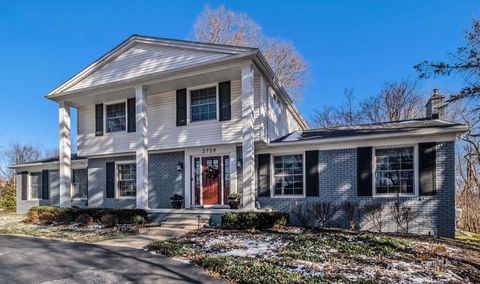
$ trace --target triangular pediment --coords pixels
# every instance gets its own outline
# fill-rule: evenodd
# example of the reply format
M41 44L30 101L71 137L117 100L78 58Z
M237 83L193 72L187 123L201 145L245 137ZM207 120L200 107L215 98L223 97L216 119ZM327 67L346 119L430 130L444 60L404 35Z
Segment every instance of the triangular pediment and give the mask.
M133 36L124 42L69 80L50 93L49 96L54 96L59 93L75 91L111 83L119 82L161 72L169 71L219 60L242 53L251 52L253 49L247 48L221 46L185 41L161 39L137 36Z

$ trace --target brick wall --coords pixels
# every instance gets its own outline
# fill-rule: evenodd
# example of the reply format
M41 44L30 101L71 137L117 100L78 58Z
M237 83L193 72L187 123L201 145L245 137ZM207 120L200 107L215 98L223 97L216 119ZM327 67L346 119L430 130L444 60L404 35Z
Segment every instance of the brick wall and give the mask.
M397 227L390 215L389 208L398 198L372 197L358 197L356 186L356 149L344 149L342 150L327 150L319 152L320 188L320 196L303 198L279 198L257 197L262 207L270 207L276 210L290 212L300 203L331 202L337 204L347 201L363 204L379 202L384 204L384 221L385 231L397 231ZM416 213L416 217L411 226L410 232L420 234L429 234L453 238L455 229L455 171L454 142L438 143L436 161L436 184L437 194L433 196L400 197L400 203L411 206ZM347 222L342 210L337 210L333 222L333 226L348 227ZM360 229L365 230L374 230L373 226L362 215ZM298 224L298 220L291 216L291 223ZM310 216L312 223L314 218Z
M174 152L170 153L154 154L149 155L149 193L148 200L149 208L171 208L170 198L175 194L179 194L185 197L184 184L184 169L180 172L177 171L177 164L184 164L184 152Z

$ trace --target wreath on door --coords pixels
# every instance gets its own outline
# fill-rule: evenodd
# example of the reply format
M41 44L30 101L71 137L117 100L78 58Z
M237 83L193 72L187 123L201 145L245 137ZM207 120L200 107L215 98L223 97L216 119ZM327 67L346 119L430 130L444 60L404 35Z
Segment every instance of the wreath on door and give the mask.
M206 174L208 178L213 179L217 178L219 174L218 166L209 165L206 169Z

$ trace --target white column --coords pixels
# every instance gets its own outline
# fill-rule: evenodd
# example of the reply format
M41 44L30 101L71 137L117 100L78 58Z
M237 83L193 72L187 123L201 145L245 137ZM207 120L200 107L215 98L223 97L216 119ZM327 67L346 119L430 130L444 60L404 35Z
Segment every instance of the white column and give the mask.
M246 210L251 210L255 209L255 170L254 141L254 72L250 63L249 65L242 66L241 70L242 82L242 160L243 166L242 170L243 182L243 208Z
M136 208L145 209L148 207L148 148L147 125L147 107L146 94L143 86L135 86L136 108Z
M185 198L184 200L185 204L185 208L191 208L192 202L192 185L191 181L193 177L192 176L191 161L191 157L189 154L185 153L184 160L184 180Z
M69 105L62 101L59 104L59 179L60 201L60 207L71 207L71 132L70 109Z

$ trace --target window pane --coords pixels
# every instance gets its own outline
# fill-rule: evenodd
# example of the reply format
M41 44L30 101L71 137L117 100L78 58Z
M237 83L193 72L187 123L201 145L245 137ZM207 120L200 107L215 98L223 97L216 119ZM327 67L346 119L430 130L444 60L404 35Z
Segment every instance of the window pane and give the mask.
M282 156L274 156L274 195L303 195L303 155L286 155Z
M191 120L194 121L216 119L216 87L212 87L210 88L195 90L191 91Z
M125 103L118 103L120 104L107 105L106 108L106 124L107 132L110 132L125 131L126 127L126 114Z
M376 192L379 194L414 193L414 147L406 147L404 148L378 149L375 152L376 169L375 180Z
M40 199L42 196L42 191L41 193L42 187L42 173L31 173L30 176L30 198L33 199Z
M73 170L72 177L72 197L75 198L80 198L84 199L88 198L88 173L87 169L82 169L78 170Z
M118 164L118 195L121 197L131 197L136 196L136 164Z

